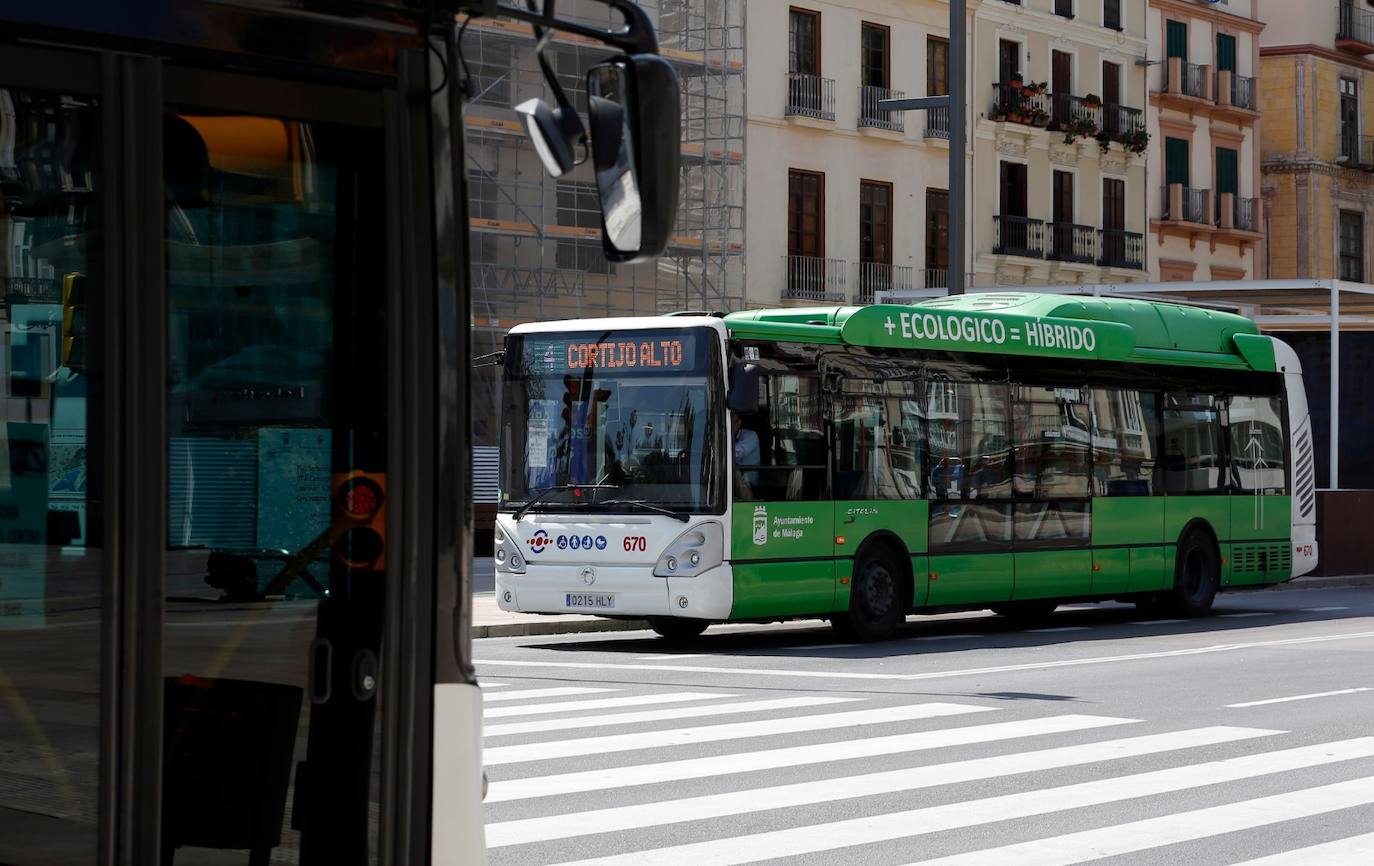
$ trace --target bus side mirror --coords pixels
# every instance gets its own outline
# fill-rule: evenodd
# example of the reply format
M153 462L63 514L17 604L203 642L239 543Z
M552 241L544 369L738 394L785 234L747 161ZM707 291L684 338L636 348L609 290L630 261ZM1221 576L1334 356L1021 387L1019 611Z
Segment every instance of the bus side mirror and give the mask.
M677 76L669 63L657 54L634 54L616 58L591 68L588 74L588 107L593 158L603 222L603 250L608 261L626 263L655 259L666 249L675 223L679 192L680 100Z
M758 366L751 364L740 364L730 368L730 386L727 398L727 408L733 412L746 414L758 411L760 407L760 372Z

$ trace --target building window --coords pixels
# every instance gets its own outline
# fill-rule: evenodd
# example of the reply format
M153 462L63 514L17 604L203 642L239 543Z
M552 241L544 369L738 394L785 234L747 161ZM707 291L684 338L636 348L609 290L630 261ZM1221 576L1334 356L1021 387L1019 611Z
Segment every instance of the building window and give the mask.
M1187 187L1190 181L1190 169L1189 142L1185 139L1166 137L1165 142L1165 181L1167 186L1177 183Z
M889 49L890 31L886 26L864 23L861 28L861 84L865 86L885 89L890 87Z
M893 189L890 183L871 181L860 181L860 261L892 264L892 207Z
M1166 58L1179 58L1186 62L1189 55L1188 48L1188 28L1186 23L1174 20L1166 20Z
M1005 216L1028 217L1028 168L1026 164L1011 162L1001 162L1000 167L1000 215Z
M1113 230L1125 230L1125 183L1122 179L1110 178L1103 178L1102 224L1104 229Z
M927 37L927 95L947 95L949 91L949 40L938 37Z
M823 255L824 243L823 229L824 187L824 174L798 170L789 170L788 223L788 255L818 258Z
M1347 161L1359 162L1359 133L1360 127L1358 81L1342 77L1339 82L1339 92L1340 98L1339 117L1340 155Z
M1221 196L1229 192L1234 197L1239 197L1239 154L1237 150L1229 148L1217 147L1215 153L1215 177L1218 220L1220 220Z
M1074 0L1055 0L1054 9L1055 14L1063 17L1070 18L1074 18Z
M1237 59L1237 44L1236 39L1233 35L1219 33L1216 38L1217 42L1216 51L1216 67L1218 71L1229 71L1233 73L1238 72Z
M789 72L797 74L820 75L820 13L814 11L792 8L789 17Z
M999 83L1006 84L1013 80L1013 76L1019 74L1021 69L1020 57L1021 53L1020 43L1002 38L999 42Z
M1365 282L1364 253L1364 222L1362 213L1347 211L1341 211L1339 219L1339 279L1354 282Z
M948 242L949 194L947 190L930 188L925 191L925 287L930 288L945 288L948 284Z
M599 230L601 226L601 214L596 184L560 181L556 183L557 225ZM557 241L555 252L556 264L560 268L605 274L611 272L611 266L606 260L599 240L590 237L586 239L561 239Z
M1121 11L1121 0L1104 0L1103 9L1103 26L1118 31L1123 30Z

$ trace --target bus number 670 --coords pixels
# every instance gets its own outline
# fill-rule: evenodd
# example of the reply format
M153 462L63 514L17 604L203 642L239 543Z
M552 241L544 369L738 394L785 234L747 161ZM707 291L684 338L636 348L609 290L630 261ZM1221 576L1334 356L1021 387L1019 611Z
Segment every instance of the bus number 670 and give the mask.
M628 536L624 538L623 544L625 552L645 552L647 549L647 540L645 536Z

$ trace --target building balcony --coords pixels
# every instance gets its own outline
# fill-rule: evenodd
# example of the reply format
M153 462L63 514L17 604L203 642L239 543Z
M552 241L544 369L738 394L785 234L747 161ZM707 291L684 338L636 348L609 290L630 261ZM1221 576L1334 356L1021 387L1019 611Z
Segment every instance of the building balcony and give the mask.
M1171 103L1185 111L1190 111L1192 107L1212 101L1210 67L1186 62L1176 56L1167 59L1164 69L1164 87L1157 95L1159 100L1165 104Z
M1145 129L1145 116L1142 110L1127 107L1120 105L1105 105L1101 109L1102 123L1101 128L1116 138Z
M1048 226L1048 259L1059 262L1091 264L1097 259L1096 251L1097 232L1093 227L1061 222L1050 222Z
M870 304L874 302L876 293L912 289L914 269L910 266L896 266L890 263L863 261L854 264L854 281L856 289L854 301L859 304Z
M1115 229L1101 229L1098 234L1098 257L1097 264L1102 267L1135 270L1144 270L1145 248L1143 234Z
M923 269L923 278L924 288L948 288L949 280L949 272L947 268L928 268Z
M932 138L948 140L950 136L950 113L948 108L934 108L924 111L925 123L923 133L923 138Z
M1259 115L1257 83L1254 78L1239 75L1228 70L1221 70L1216 73L1215 92L1215 105L1213 116L1231 120L1239 124L1252 123Z
M994 121L1006 121L1042 127L1048 124L1050 117L1050 95L1035 88L1029 88L1008 83L997 83L993 85L995 93L994 100L989 116Z
M1362 56L1374 53L1374 13L1357 5L1353 0L1340 0L1339 5L1338 30L1334 46L1339 50Z
M1161 219L1165 221L1207 224L1208 204L1211 194L1210 190L1191 188L1176 183L1166 185L1162 191L1162 204Z
M798 116L829 121L835 121L835 80L801 73L787 73L787 102L784 113L789 116Z
M900 133L904 131L904 112L883 111L878 105L881 100L903 98L904 92L869 86L859 87L860 105L858 124L859 128L876 128Z
M1081 130L1081 134L1090 135L1101 129L1103 111L1100 101L1089 103L1084 98L1067 93L1053 93L1051 97L1051 116L1048 128L1055 130Z
M1241 197L1229 192L1218 195L1217 220L1217 229L1212 238L1213 251L1217 243L1235 243L1242 251L1262 239L1262 201L1257 198Z
M791 255L784 257L785 282L781 294L782 300L799 300L829 303L842 303L846 301L845 288L846 261L836 259Z
M1342 133L1339 138L1337 162L1347 167L1368 171L1374 171L1374 136Z
M1044 259L1046 246L1046 223L1041 220L1009 215L996 215L994 219L994 255L1009 255Z

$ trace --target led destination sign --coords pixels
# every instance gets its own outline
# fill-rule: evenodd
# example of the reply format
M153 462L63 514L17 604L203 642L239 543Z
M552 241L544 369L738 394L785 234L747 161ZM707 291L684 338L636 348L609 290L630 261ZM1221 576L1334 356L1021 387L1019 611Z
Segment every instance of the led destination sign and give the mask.
M697 334L681 331L666 332L642 330L592 334L579 334L559 339L529 339L525 347L528 370L538 373L582 372L593 369L627 373L676 372L697 370L701 363Z

